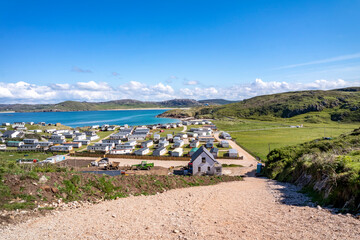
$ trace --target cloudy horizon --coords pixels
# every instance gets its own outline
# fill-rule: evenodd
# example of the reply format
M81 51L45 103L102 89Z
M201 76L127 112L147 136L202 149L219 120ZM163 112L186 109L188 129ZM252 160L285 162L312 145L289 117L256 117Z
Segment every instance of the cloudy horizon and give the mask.
M170 84L160 82L154 85L150 85L135 81L130 81L118 86L112 86L108 83L95 81L57 84L42 85L32 84L22 81L14 83L8 83L0 82L0 101L4 104L33 104L56 103L66 101L76 101L97 102L127 99L133 99L143 101L161 101L175 99L193 99L197 100L212 99L241 100L263 95L294 91L313 90L330 90L334 89L359 86L359 82L351 81L347 81L340 79L330 81L328 80L317 80L307 83L300 83L278 82L274 81L270 82L263 81L262 79L256 79L248 84L235 84L229 87L209 86L205 86L198 83L194 84L183 84L188 85L178 89L174 89Z

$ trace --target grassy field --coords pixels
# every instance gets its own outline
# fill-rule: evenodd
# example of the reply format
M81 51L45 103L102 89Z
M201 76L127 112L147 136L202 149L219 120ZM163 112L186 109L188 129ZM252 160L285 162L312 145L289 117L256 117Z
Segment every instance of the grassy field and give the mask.
M254 154L262 159L266 159L266 156L271 149L297 144L324 137L336 137L343 133L347 133L360 126L358 124L352 123L346 124L342 124L335 122L330 122L319 124L306 123L303 128L290 128L289 125L299 125L303 122L294 122L294 120L287 122L283 121L273 122L245 120L227 121L221 120L223 121L213 121L220 130L228 131L237 142L244 147L249 150Z
M33 159L39 159L40 161L44 160L48 157L54 155L50 153L36 152L6 152L0 151L0 162L5 161L12 161L16 160L20 158Z

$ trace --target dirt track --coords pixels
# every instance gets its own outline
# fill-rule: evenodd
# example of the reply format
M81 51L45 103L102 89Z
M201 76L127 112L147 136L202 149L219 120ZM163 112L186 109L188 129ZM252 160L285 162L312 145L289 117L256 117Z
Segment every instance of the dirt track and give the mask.
M360 233L360 221L350 216L334 214L320 208L305 206L308 200L304 195L297 193L293 185L282 184L264 178L246 177L244 181L238 182L223 183L214 186L196 187L172 190L158 195L133 197L100 203L100 204L73 210L68 210L32 220L0 231L0 239L359 239ZM240 164L245 165L239 173L243 174L253 170L256 162L246 155Z
M211 186L172 190L159 195L134 197L112 201L104 202L100 204L73 210L69 210L30 221L0 232L0 239L180 239L289 239L357 239L360 235L360 221L348 216L331 214L327 211L309 207L301 207L279 203L277 199L283 192L283 187L269 180L256 178L248 178L243 182L232 182Z

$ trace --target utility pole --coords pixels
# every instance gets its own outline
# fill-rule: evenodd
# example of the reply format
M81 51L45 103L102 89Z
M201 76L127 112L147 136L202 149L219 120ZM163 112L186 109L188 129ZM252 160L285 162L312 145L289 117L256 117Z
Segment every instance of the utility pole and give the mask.
M269 152L270 154L270 143L268 144Z

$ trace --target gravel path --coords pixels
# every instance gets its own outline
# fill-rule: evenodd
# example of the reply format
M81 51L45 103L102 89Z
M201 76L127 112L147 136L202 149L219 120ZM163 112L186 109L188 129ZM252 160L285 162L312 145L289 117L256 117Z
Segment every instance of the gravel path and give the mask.
M131 197L112 201L108 201L95 205L87 206L77 209L67 210L43 217L35 218L23 223L0 230L0 239L106 239L360 239L360 221L348 215L335 214L323 209L309 206L309 199L296 191L296 187L290 184L285 184L264 178L246 177L244 181L224 183L212 186L206 186L172 190L158 195ZM239 174L245 174L250 172L254 169L256 161L245 152L244 159L239 161L245 167L240 169ZM167 165L171 161L163 161ZM177 164L182 163L174 160Z
M152 196L142 196L104 202L99 204L72 210L68 210L32 220L0 231L0 239L159 239L302 239L359 239L360 233L360 221L345 215L336 215L324 210L313 208L283 204L278 201L281 192L277 191L276 182L266 179L249 177L243 182L222 183L214 186L196 187L172 190L164 193Z

